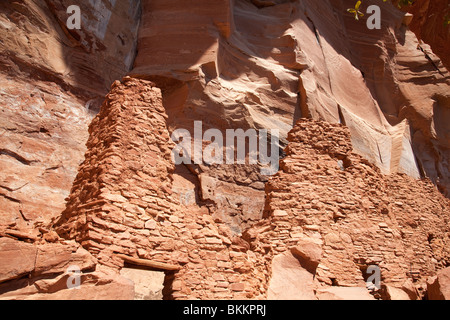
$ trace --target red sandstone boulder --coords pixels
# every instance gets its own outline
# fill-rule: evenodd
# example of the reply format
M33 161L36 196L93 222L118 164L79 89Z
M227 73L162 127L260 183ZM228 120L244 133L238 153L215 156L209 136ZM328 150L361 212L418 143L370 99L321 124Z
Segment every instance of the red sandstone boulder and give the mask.
M430 278L427 283L428 293L428 300L450 300L450 268L446 268L438 272L437 276Z
M0 283L10 280L15 279L32 272L34 270L37 251L37 247L33 245L8 238L0 238Z
M390 286L386 286L385 290L386 294L386 300L412 300L408 294L408 293L403 290L399 288Z
M77 266L81 271L94 269L96 261L90 253L74 242L68 242L61 244L49 244L35 245L4 237L0 239L0 283L19 278L27 274L34 276L65 273L70 266Z
M304 238L297 243L297 246L291 249L291 253L300 261L301 265L311 273L315 274L316 269L319 264L322 257L322 241L310 238Z
M85 270L94 269L96 261L89 252L74 243L66 245L62 244L47 244L38 247L34 273L39 275L61 273L65 272L71 266L76 266L81 270Z
M298 260L290 253L288 252L274 257L272 261L272 277L269 284L268 293L268 300L316 300L314 293L314 289L315 285L312 273L302 267Z
M381 296L383 300L419 300L419 294L414 284L411 279L407 279L401 286L391 285L382 285L382 294Z
M17 286L11 285L7 293L0 295L0 299L17 300L132 300L135 298L134 285L133 281L121 276L115 272L109 271L108 269L80 275L80 286L77 288L68 288L69 275L65 273L54 278L32 279L22 280Z

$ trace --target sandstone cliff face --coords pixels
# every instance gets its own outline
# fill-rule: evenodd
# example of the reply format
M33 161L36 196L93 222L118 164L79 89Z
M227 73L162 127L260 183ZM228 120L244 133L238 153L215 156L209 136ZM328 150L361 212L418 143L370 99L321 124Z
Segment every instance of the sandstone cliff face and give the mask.
M415 16L410 26L411 30L416 34L419 39L431 45L433 51L441 58L444 65L449 69L450 65L450 57L449 53L450 45L450 34L448 30L448 22L450 18L450 1L435 1L427 0L425 1L416 1L412 6L408 7L408 11Z
M408 29L403 13L382 1L370 1L382 7L382 30L367 30L364 19L357 22L346 11L355 1L181 1L146 0L79 2L83 15L82 30L68 30L65 26L69 1L22 0L0 4L1 65L0 178L0 244L5 250L1 259L0 296L7 298L131 298L139 296L131 279L142 275L126 268L137 263L166 271L163 296L178 299L252 298L332 299L355 297L373 298L364 287L365 270L372 264L381 268L384 286L381 298L423 298L427 279L449 265L449 203L437 190L449 196L449 76L445 37L449 35L429 13L441 11L447 1L417 1L411 10L416 14ZM179 128L194 130L194 120L202 120L204 128L279 129L281 133L280 154L286 156L276 177L261 176L258 165L172 166L170 133ZM84 274L81 295L66 289L68 262L79 264ZM428 282L433 297L440 297L438 282L445 283L445 276ZM95 286L102 286L109 294L98 296ZM300 292L290 284L305 283ZM48 258L63 251L59 261ZM116 83L126 72L132 77ZM317 120L296 122L300 117Z
M83 14L82 30L69 31L65 26L67 18L66 9L72 3L68 1L25 1L3 1L0 5L0 31L1 35L0 58L1 107L0 132L0 220L2 224L11 225L45 220L58 215L64 209L65 201L84 154L87 137L87 127L97 111L112 82L129 71L134 59L140 12L139 1L120 1L114 6L111 1L85 2L80 3Z
M350 129L355 150L375 164L385 173L401 172L417 178L427 175L446 193L448 181L448 98L449 73L425 43L419 46L417 38L403 23L403 14L393 6L375 1L382 9L382 30L368 30L364 21L355 21L345 10L353 5L352 1L331 2L303 1L272 1L264 6L252 1L218 1L212 7L197 2L203 15L192 22L191 7L178 6L176 2L143 1L143 25L139 34L139 52L131 75L158 80L162 87L174 82L167 90L165 103L170 119L169 128L190 128L195 119L202 119L213 127L266 128L279 127L284 139L298 117L307 116L328 121L345 123ZM171 23L175 14L183 29ZM202 46L198 46L198 39L202 39Z

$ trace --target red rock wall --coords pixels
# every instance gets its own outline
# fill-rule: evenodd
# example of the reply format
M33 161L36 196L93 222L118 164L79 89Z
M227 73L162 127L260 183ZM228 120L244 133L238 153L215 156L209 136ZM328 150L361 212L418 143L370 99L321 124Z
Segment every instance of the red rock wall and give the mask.
M172 192L172 175L175 167L171 161L171 143L166 126L166 116L162 103L161 92L151 82L126 78L123 84L115 83L100 112L91 125L86 158L74 183L67 207L57 225L58 234L67 239L73 239L80 243L95 256L100 264L117 269L123 267L124 262L117 254L180 266L182 270L172 275L165 291L166 297L181 299L191 298L212 299L226 298L233 299L255 298L264 294L264 286L260 289L260 283L266 283L267 273L260 272L261 266L253 253L247 252L244 241L234 240L231 230L219 220L214 220L206 207L191 206L183 208L176 194Z
M286 150L288 156L281 161L281 171L268 182L267 188L266 210L269 217L268 223L272 230L261 234L256 233L255 244L259 247L270 246L276 254L297 248L298 242L321 243L322 255L316 271L316 278L322 285L351 287L364 286L364 272L370 264L380 266L383 285L402 288L408 282L414 282L419 291L425 292L427 278L450 264L450 254L449 201L428 181L417 181L405 175L397 174L389 176L382 175L378 168L352 152L348 129L343 126L301 119L289 134L290 143ZM409 271L418 272L414 275L409 275Z
M377 168L353 153L348 130L342 126L308 120L300 120L288 136L290 143L286 151L287 157L281 161L281 171L270 180L266 188L266 217L245 232L242 238L234 236L227 223L213 218L207 208L196 204L183 207L173 190L172 174L175 170L170 158L170 142L160 90L150 82L125 78L123 84L115 83L99 114L91 125L86 158L75 181L67 208L56 225L60 236L78 241L95 256L100 264L119 269L123 267L123 259L116 254L177 266L181 269L170 276L166 285L166 298L185 299L215 299L220 298L237 299L267 297L271 275L273 258L288 252L302 256L306 243L315 244L321 252L318 262L307 272L317 275L313 294L331 286L348 287L364 287L364 270L370 265L380 266L384 285L401 288L414 280L419 289L424 289L424 280L449 264L448 242L450 233L448 211L449 203L430 182L413 180L405 175L383 176ZM412 279L407 273L412 270L420 273Z
M407 10L415 16L410 26L411 30L417 35L419 39L430 45L434 53L438 55L442 60L447 69L450 69L450 36L449 27L450 25L446 24L446 19L450 18L450 2L447 0L418 0Z
M78 1L83 14L82 30L69 31L65 26L67 1L24 0L1 3L0 8L0 29L3 45L0 49L1 112L0 127L0 210L2 223L22 226L57 216L64 209L65 201L84 153L88 126L113 81L122 77L133 64L138 39L139 51L132 74L161 81L170 132L177 128L190 128L194 120L204 120L205 128L279 128L282 134L281 143L285 146L287 133L301 114L333 122L345 122L350 129L355 150L381 168L383 172L404 172L414 177L427 176L446 194L448 179L448 74L427 45L422 45L427 54L417 49L418 39L401 24L402 13L386 3L379 1L382 8L383 28L379 31L366 31L365 21L356 22L345 10L354 3L349 0L339 3L273 1L264 5L255 1L222 1L188 5L175 1L143 1L142 24L137 37L141 7L139 1L100 1L94 5L87 1ZM194 167L191 179L203 174L204 178L198 188L208 190L207 180L221 183L215 194L207 194L203 200L222 210L222 219L232 220L237 231L261 217L265 179L257 174L258 168L216 168ZM232 194L250 193L258 205ZM444 0L425 8L431 13L438 11ZM191 15L192 8L199 8L200 15ZM251 208L244 214L242 207ZM173 25L174 15L179 23Z
M161 87L170 87L165 94L165 104L169 117L169 131L179 128L191 128L193 121L200 120L215 128L278 128L281 133L281 143L285 146L287 134L295 122L301 115L336 123L344 123L350 128L354 150L379 167L385 174L401 172L416 178L427 176L447 195L449 181L448 138L447 121L449 74L441 60L426 43L420 43L416 36L404 23L404 13L392 4L379 0L365 1L361 10L365 11L370 4L378 4L381 9L382 29L370 31L366 25L367 14L358 22L346 11L356 3L351 0L329 2L317 1L272 1L263 3L249 0L221 1L202 6L201 14L194 20L191 13L197 6L185 6L175 1L160 1L143 2L143 25L139 33L138 54L131 75L156 80ZM181 28L171 22L173 14L185 26ZM430 12L439 11L435 5ZM447 43L440 36L439 43Z
M0 3L0 29L3 45L0 50L1 113L0 128L0 242L6 253L2 258L0 295L43 298L52 292L58 297L84 297L65 291L63 270L67 261L86 263L86 297L99 298L93 282L111 289L108 298L131 297L133 285L116 275L125 262L118 254L182 268L166 277L166 298L280 298L280 288L291 281L289 269L296 281L309 283L301 297L318 298L337 294L329 286L363 286L363 269L372 263L381 266L384 283L411 292L407 271L413 268L417 288L423 289L426 278L448 265L448 203L429 182L414 180L396 172L429 177L445 195L448 191L449 168L448 149L448 72L427 45L423 44L402 24L403 14L389 5L382 6L383 29L367 32L364 20L357 22L345 12L355 1L326 2L310 1L208 1L187 5L178 1L143 1L143 21L139 34L139 52L132 75L154 80L163 92L150 82L126 78L123 84L117 82L90 127L86 157L75 179L64 214L59 217L84 153L87 128L111 82L129 70L134 57L139 19L139 1L117 1L79 2L87 17L80 32L64 28L66 1L26 0ZM202 166L174 167L170 160L170 133L177 128L192 129L193 120L203 120L206 128L280 128L283 146L291 143L279 174L267 184L256 166ZM441 29L415 21L411 28L425 40L436 29L430 43L438 53ZM300 116L346 124L349 129L320 122L301 122L287 135ZM43 257L39 266L17 253L23 250ZM362 158L349 153L353 149L381 169L386 176ZM432 14L444 2L422 6ZM66 240L59 238L49 220L58 217L57 230ZM7 260L18 255L19 270ZM50 260L60 251L65 260ZM42 279L44 268L54 279ZM90 251L79 256L80 245Z
M88 137L87 129L110 87L111 83L118 78L122 78L133 64L137 41L136 36L140 15L140 1L116 1L113 7L110 1L77 1L82 13L81 30L70 31L66 29L67 8L73 1L20 0L16 1L1 1L0 6L0 115L0 224L18 229L33 230L35 223L45 221L60 215L86 149L85 144Z
M12 256L18 251L40 252L42 264L26 264L27 257L18 255L20 271L5 263L1 276L0 296L18 299L28 296L39 300L50 289L53 299L71 296L64 284L68 276L63 272L69 263L81 264L86 272L82 287L91 298L100 298L90 293L95 286L104 285L111 293L107 298L131 298L133 285L117 274L128 263L136 265L148 264L166 271L164 295L166 299L218 299L297 298L301 299L348 298L350 294L373 299L365 288L364 271L370 265L380 266L384 291L399 290L410 299L424 295L426 279L449 265L449 203L429 181L417 181L404 175L383 176L375 166L352 152L349 131L341 125L301 119L288 136L289 144L279 172L266 185L265 217L238 235L230 229L230 223L219 218L201 201L183 204L175 190L177 180L171 157L172 144L168 133L161 92L152 82L127 77L122 82L115 82L99 113L92 123L85 158L73 185L66 209L60 218L33 237L10 230L1 234L6 254ZM43 285L40 278L42 271L57 277ZM31 284L23 285L20 278L29 273L32 277ZM57 259L51 258L55 249L66 253Z

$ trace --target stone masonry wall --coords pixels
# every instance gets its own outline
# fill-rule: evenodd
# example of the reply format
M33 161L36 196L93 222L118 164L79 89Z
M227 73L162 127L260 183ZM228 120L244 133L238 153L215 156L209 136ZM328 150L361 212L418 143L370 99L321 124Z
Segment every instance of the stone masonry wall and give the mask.
M270 247L274 254L304 249L295 247L301 244L312 243L321 244L321 258L315 274L321 286L365 286L365 271L369 265L378 265L381 270L382 282L399 288L414 280L418 290L425 288L427 277L450 265L450 203L429 181L419 181L404 175L397 174L389 176L382 175L377 168L359 156L353 154L348 129L341 125L309 120L300 120L288 136L289 144L286 150L287 157L280 162L281 170L271 179L266 187L266 214L269 220L261 224L271 227L265 232L251 232L254 248Z
M101 111L91 125L86 159L81 166L68 201L67 208L56 225L58 233L65 238L78 241L97 258L100 264L119 269L125 264L116 254L179 266L181 270L167 277L166 297L181 299L249 299L264 294L268 273L262 269L255 254L247 250L248 243L233 238L231 230L219 220L213 220L207 209L195 206L181 208L178 196L172 195L171 174L174 169L171 159L171 143L165 123L166 115L162 107L160 90L147 81L125 78L123 84L116 82L102 107Z

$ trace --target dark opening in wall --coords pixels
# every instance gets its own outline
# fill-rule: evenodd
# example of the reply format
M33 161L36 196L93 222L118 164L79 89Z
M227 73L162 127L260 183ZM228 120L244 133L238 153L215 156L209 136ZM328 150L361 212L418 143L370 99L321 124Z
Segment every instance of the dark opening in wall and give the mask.
M142 259L133 258L123 255L117 255L124 260L124 267L120 272L122 276L134 282L135 300L173 300L172 294L173 292L172 286L175 273L179 270L178 266Z
M330 278L331 282L332 282L332 286L339 286L338 282L336 278Z
M163 284L163 291L162 289L163 300L174 300L173 295L173 287L172 287L175 277L175 273L173 272L165 272L165 276Z

